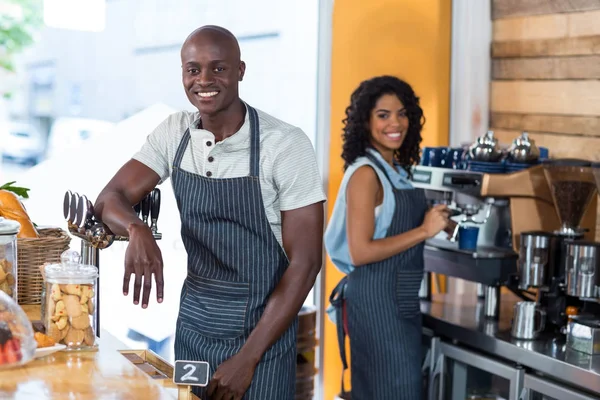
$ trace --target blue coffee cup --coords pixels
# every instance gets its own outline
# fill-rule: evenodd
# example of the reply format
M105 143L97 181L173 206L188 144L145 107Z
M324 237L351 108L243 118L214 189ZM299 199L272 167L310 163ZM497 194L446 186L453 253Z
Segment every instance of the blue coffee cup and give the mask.
M478 235L479 231L479 227L469 226L460 226L458 232L458 243L459 249L466 250L475 250L477 247Z
M434 167L445 167L448 148L446 147L435 147L429 149L428 165Z
M449 148L446 157L445 167L452 169L462 169L462 164L463 152L464 152L463 148Z
M432 149L432 147L424 147L422 153L421 161L421 165L425 166L429 166L430 158L430 153Z

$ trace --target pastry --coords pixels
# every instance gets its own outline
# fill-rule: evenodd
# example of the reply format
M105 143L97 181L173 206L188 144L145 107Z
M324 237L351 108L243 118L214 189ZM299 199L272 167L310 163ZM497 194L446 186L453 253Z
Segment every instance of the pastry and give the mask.
M37 347L39 348L50 347L54 346L57 342L52 338L51 337L39 332L35 332L34 337L37 343Z

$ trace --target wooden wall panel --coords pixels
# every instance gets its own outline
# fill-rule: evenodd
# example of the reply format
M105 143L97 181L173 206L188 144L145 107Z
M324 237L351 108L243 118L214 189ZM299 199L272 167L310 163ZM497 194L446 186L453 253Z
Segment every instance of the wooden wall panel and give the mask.
M532 17L524 17L520 18L496 20L493 25L493 39L496 41L521 40L544 39L566 37L568 30L567 18L563 15L548 15Z
M600 81L596 80L588 81L492 81L491 92L491 110L495 112L505 112L529 114L587 115L592 116L600 115Z
M594 136L600 136L600 117L561 116L555 115L521 114L501 113L492 113L490 123L491 127L509 130L528 131L544 132L567 135Z
M493 41L522 40L549 39L555 38L588 36L600 34L600 10L595 10L581 13L563 14L556 14L526 17L503 19L496 20L493 25Z
M534 140L536 145L549 148L551 153L552 158L578 158L596 161L600 161L600 137L572 136L539 132L528 132L530 138ZM503 130L494 128L494 134L502 145L509 145L521 134L521 130Z
M494 19L533 15L563 13L600 9L600 0L509 0L493 0L492 5L492 18Z
M528 58L500 59L493 60L492 65L492 79L499 80L550 80L583 79L600 79L600 55L592 56L552 57Z
M537 145L547 147L552 158L581 158L600 162L600 0L543 1L539 0L493 0L493 32L490 100L491 106L490 127L503 145L508 145L523 131L527 131ZM596 232L596 240L600 240L600 217Z
M600 11L589 11L591 12L569 14L568 22L569 28L569 37L575 37L596 35L600 35Z
M495 59L509 57L529 57L558 56L585 55L600 54L600 35L588 36L572 38L565 38L519 41L505 41L492 43L492 57Z

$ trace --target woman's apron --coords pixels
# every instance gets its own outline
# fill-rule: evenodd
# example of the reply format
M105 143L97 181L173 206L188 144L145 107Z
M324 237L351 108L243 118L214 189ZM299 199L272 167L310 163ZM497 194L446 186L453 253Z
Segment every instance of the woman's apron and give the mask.
M405 251L382 261L357 267L341 281L331 294L330 302L336 309L337 328L340 349L344 370L347 369L344 340L346 332L350 339L352 400L421 400L422 377L421 370L422 356L421 339L422 331L420 305L418 294L423 276L423 242ZM386 237L395 236L418 227L423 223L427 205L424 191L420 189L394 189L396 208ZM385 174L388 180L392 182L382 164L370 154L366 156ZM342 378L342 393L345 391Z

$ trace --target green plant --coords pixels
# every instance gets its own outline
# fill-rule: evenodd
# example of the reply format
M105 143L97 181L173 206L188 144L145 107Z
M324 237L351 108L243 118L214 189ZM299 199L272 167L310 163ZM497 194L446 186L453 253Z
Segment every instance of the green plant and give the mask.
M42 0L2 0L3 5L0 5L0 67L9 71L14 72L14 56L33 43L33 38L34 32L42 25L42 11L43 9Z
M26 199L30 197L28 193L30 189L28 188L13 186L16 182L17 181L12 181L0 186L0 190L6 190L14 193L18 196L22 197Z

